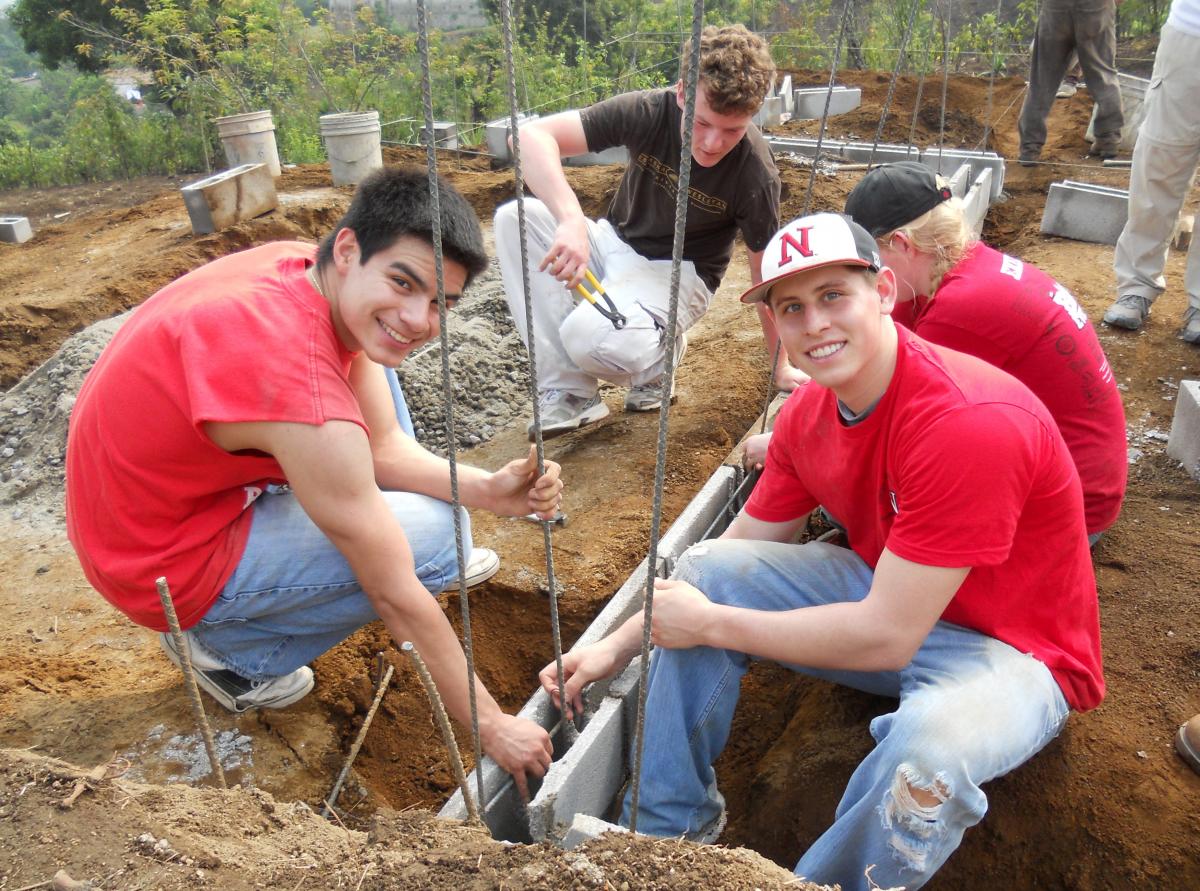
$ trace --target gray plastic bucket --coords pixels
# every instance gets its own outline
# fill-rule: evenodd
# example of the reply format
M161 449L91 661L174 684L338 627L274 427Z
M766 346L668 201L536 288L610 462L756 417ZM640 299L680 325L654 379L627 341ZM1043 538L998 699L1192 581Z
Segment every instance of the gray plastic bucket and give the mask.
M231 168L249 164L264 163L273 177L280 177L281 171L271 110L258 111L214 118L227 160Z
M322 115L319 120L320 133L325 144L334 185L355 185L372 171L383 166L381 146L381 129L377 110L354 113L339 113Z

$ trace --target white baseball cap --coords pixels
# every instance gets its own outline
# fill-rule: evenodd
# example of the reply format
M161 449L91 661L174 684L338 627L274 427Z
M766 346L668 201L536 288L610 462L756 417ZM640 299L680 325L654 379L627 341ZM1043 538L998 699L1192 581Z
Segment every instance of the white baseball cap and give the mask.
M789 223L773 236L764 251L761 263L763 281L747 290L740 298L743 303L753 303L765 300L771 288L780 281L798 273L821 267L835 265L856 266L878 271L882 265L876 241L865 229L846 216L838 213L820 213L799 218Z

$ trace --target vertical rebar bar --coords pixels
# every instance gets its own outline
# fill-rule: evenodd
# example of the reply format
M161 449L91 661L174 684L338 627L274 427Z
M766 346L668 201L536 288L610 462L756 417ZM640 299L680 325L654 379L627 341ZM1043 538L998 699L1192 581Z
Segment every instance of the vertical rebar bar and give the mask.
M369 709L359 730L331 791L324 804L321 815L326 818L335 806L337 798L366 737L374 717L382 701L393 674L393 667L389 664L384 672L376 690L372 704Z

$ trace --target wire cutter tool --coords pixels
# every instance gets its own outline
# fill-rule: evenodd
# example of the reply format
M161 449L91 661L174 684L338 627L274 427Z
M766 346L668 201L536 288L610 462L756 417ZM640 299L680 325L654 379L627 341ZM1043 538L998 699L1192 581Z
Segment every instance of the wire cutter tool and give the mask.
M626 317L618 311L615 305L603 287L590 271L585 269L586 282L594 289L589 291L588 286L581 282L574 289L599 312L612 323L613 327L618 330L623 329L627 323ZM603 304L599 303L599 299L604 300Z

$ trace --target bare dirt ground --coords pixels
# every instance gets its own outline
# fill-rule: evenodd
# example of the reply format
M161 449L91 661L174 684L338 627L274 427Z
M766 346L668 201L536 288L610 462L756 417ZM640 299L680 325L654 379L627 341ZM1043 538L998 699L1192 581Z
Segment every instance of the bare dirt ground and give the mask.
M236 717L210 709L225 770L243 791L208 790L207 768L178 675L146 633L113 611L86 584L52 512L35 516L17 502L0 505L8 533L0 548L0 715L0 808L0 890L46 881L60 868L105 887L493 887L781 887L789 875L745 852L704 850L677 843L601 842L581 862L538 846L505 847L426 817L453 786L423 692L378 625L370 626L316 662L317 694L287 710ZM1195 599L1200 557L1200 489L1164 452L1179 380L1200 376L1200 351L1176 340L1184 259L1171 255L1167 291L1142 333L1099 332L1124 391L1133 463L1123 517L1095 550L1109 695L1100 709L1072 717L1063 736L1032 762L988 787L991 808L931 888L1200 888L1198 778L1172 753L1171 737L1179 723L1200 709L1200 620ZM50 223L23 247L0 245L0 385L9 387L48 358L71 333L139 303L161 285L209 258L275 238L319 238L345 209L349 192L331 188L325 167L285 172L279 211L212 236L192 238L174 182L153 197L116 189ZM871 745L866 723L891 704L760 665L750 673L729 748L717 766L732 816L722 844L745 846L788 868L828 824L848 776ZM548 455L566 468L570 525L553 533L565 642L573 640L646 553L657 417L622 414L616 390L607 394L614 415L592 429L549 442ZM668 524L751 424L765 398L766 360L755 318L735 298L748 279L740 252L711 310L692 335L672 413L664 519ZM1008 200L991 208L984 238L1044 268L1070 288L1097 323L1111 296L1111 248L1041 237L1037 228L1048 183L1065 178L1124 185L1127 175L1087 161L1083 132L1090 106L1084 92L1054 108L1045 159L1058 165L1008 169ZM475 516L475 538L501 551L503 570L471 599L479 673L507 709L521 706L551 651L541 532L534 524ZM341 799L346 828L325 823L297 802L319 807L372 698L370 667L380 649L397 665L396 676ZM950 85L946 145L980 148L990 99L986 80L954 77ZM512 193L511 172L447 155L439 163L485 217ZM887 87L887 74L845 72L843 82L864 86L864 107L831 123L830 136L873 139ZM996 82L988 146L1013 158L1022 81ZM494 467L524 448L523 424L515 421L463 457ZM589 212L602 212L619 171L591 167L571 174ZM56 805L74 786L74 772L51 757L90 769L117 758L121 778L101 780L69 810ZM907 142L918 83L900 82L883 139ZM940 125L940 82L925 82L915 142L936 144ZM783 160L785 217L799 213L809 181L808 169ZM818 176L814 209L839 208L858 175ZM5 212L23 213L22 195L0 195ZM396 152L391 160L424 162L421 153ZM814 132L813 125L794 121L785 132Z

